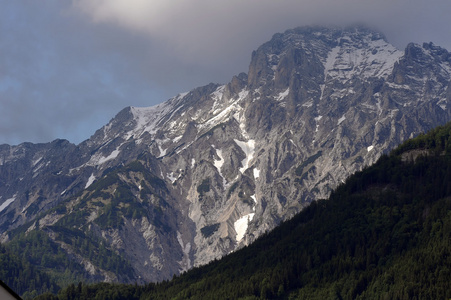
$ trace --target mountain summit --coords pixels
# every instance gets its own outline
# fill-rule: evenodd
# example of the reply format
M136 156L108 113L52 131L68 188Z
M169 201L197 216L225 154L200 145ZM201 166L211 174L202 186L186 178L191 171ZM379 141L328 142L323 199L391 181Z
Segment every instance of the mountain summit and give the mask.
M47 144L23 144L16 146L0 145L0 232L2 242L14 243L21 233L42 232L51 243L69 255L67 259L78 265L87 279L132 282L138 279L145 281L166 279L177 273L221 257L252 241L284 220L291 218L313 200L327 197L334 188L351 174L376 161L380 155L406 139L450 120L451 80L451 56L446 50L432 44L409 44L403 53L386 41L382 34L362 27L339 28L301 27L278 34L253 52L248 74L238 74L226 85L210 84L179 95L157 106L146 108L128 107L86 141L77 146L60 140ZM79 247L83 245L101 245L116 256L109 262L102 262Z

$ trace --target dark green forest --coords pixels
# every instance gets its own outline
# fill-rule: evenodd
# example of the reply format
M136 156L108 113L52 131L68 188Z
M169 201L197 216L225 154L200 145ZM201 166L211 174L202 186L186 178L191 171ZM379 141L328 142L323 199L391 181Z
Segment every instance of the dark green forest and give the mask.
M8 285L13 290L24 298L32 298L40 294L47 292L51 292L55 293L61 288L51 278L47 273L39 271L25 259L21 257L20 252L15 252L8 248L0 244L0 279Z
M451 123L404 143L387 155L383 155L377 163L351 176L331 194L329 199L314 202L293 218L285 222L250 245L222 259L189 271L168 281L143 285L129 285L98 283L90 284L81 283L71 284L55 293L56 286L39 291L45 293L35 299L451 299Z

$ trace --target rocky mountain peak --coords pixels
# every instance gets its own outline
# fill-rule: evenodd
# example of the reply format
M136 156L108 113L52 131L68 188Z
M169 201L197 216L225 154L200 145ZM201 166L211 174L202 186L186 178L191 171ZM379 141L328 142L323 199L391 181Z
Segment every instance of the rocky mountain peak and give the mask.
M389 44L381 33L362 27L339 28L301 27L278 34L253 52L248 74L239 74L226 84L209 84L179 95L153 107L142 108L127 107L88 140L77 146L63 143L51 145L60 151L46 152L30 146L29 155L20 156L21 147L0 147L0 232L3 242L13 238L12 229L26 231L41 230L84 265L86 259L66 240L57 239L62 229L70 225L77 235L100 241L130 264L133 271L145 281L169 278L175 272L209 262L249 243L284 220L290 218L315 199L324 198L351 174L369 164L407 138L446 122L451 118L450 57L447 51L432 44L409 44L404 53ZM91 274L109 274L108 270L92 261L90 266ZM131 277L128 273L115 279L126 281ZM13 166L23 166L13 172Z
M282 34L275 34L271 40L260 47L253 53L249 71L249 86L256 88L274 80L277 88L287 83L287 78L293 73L299 73L305 76L315 76L337 77L341 80L349 79L350 73L354 76L375 77L385 77L389 74L394 62L402 56L402 52L389 44L381 33L362 27L354 27L343 29L319 27L302 27L290 30Z

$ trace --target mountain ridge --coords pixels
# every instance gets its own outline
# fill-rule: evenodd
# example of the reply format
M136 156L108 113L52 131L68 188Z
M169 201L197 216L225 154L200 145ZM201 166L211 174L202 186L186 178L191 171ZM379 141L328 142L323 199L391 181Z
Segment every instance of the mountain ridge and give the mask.
M323 299L385 299L425 299L450 298L449 275L451 271L450 239L451 227L451 189L449 183L451 176L451 122L397 146L389 155L385 154L374 164L348 177L345 183L336 188L328 200L318 200L291 219L283 222L272 231L261 236L252 244L221 259L191 270L162 283L151 283L141 286L109 284L80 284L77 291L73 285L58 292L57 296L46 294L36 299L63 299L70 294L76 300L101 295L110 298L114 296L130 299ZM410 159L414 151L423 153Z
M76 253L68 241L57 240L58 233L51 229L57 222L71 224L71 229L92 239L92 243L104 242L108 249L129 262L142 281L157 281L170 278L174 274L219 258L248 244L283 221L292 217L315 199L324 198L349 175L376 161L380 156L404 140L446 122L451 118L450 99L451 60L448 51L432 44L409 44L404 52L395 49L380 33L362 28L337 29L303 27L277 34L253 52L248 72L237 75L227 84L210 84L179 95L151 108L126 107L89 139L77 145L62 141L37 146L40 150L27 149L25 144L16 147L4 146L0 148L0 193L3 205L0 214L0 240L4 243L14 240L13 231L48 231L55 242ZM160 203L152 177L161 184L166 204ZM139 255L123 245L139 241L142 246ZM92 274L106 274L99 262L91 263ZM52 147L58 147L63 155L54 161ZM161 220L154 219L154 208L160 213ZM136 163L146 167L132 170ZM145 213L135 207L139 204L144 207ZM17 171L12 170L18 165L24 166ZM76 223L65 221L72 218Z

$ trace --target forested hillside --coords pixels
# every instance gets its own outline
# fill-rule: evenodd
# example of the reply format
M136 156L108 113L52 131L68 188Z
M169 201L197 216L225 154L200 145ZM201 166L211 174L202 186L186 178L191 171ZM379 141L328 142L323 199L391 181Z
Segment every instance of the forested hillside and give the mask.
M437 45L409 43L404 50L398 49L387 40L383 33L364 26L303 26L277 33L251 53L248 71L238 74L225 83L212 83L190 89L156 105L147 107L126 107L88 139L77 145L61 139L39 144L0 145L0 242L13 250L21 259L55 279L60 287L81 281L86 283L107 282L137 284L167 280L186 271L224 257L248 245L283 222L289 220L317 199L325 199L352 174L377 161L381 156L409 138L444 124L451 119L451 53ZM416 158L423 149L408 155Z
M24 259L22 259L23 255L31 254L25 249L21 249L18 251L4 246L0 244L0 279L18 294L22 295L26 299L32 298L40 294L47 292L52 292L56 293L60 288L52 278L47 274L38 270Z
M382 156L377 163L352 176L332 193L330 199L314 202L300 213L251 245L224 258L161 283L151 283L144 286L100 284L87 285L83 284L71 285L54 295L46 294L36 299L269 299L447 299L451 297L451 195L451 122L426 134L404 143L390 154Z

